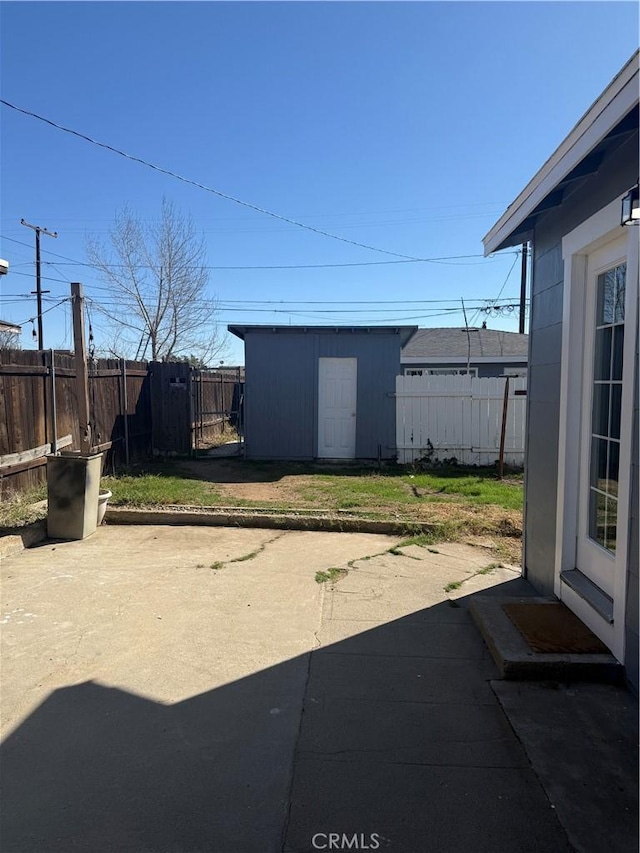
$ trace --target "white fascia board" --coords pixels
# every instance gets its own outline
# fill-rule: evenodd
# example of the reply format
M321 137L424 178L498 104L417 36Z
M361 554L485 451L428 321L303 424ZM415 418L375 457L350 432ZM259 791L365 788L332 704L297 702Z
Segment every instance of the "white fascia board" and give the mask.
M401 356L401 363L408 365L416 364L427 365L456 364L462 364L466 365L468 360L471 365L493 363L511 363L526 364L528 360L528 356L524 355L502 356L486 356L476 357L472 355L469 360L466 356L448 357L409 357Z
M636 51L634 55L580 120L574 128L483 239L485 257L494 252L519 227L542 200L566 177L639 101L638 73L640 51Z

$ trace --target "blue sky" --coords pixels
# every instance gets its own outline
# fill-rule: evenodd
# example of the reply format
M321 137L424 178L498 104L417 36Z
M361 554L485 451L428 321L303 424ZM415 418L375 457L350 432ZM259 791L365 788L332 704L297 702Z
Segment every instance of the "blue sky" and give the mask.
M356 242L421 259L482 254L482 237L638 46L638 5L632 2L256 3L5 3L0 4L2 98L115 147L248 202ZM157 218L163 195L189 214L206 237L211 267L252 267L351 264L356 266L285 269L211 269L210 292L220 300L219 323L414 323L422 326L461 325L460 299L473 306L468 319L515 331L518 317L488 318L474 308L497 297L511 272L502 296L518 298L520 262L513 253L491 259L471 258L444 263L379 264L395 257L324 237L275 220L117 156L1 106L0 255L11 262L11 273L2 280L1 318L21 322L35 315L33 232L20 225L20 218L58 232L58 239L41 238L49 307L69 294L69 281L82 280L91 299L114 311L95 271L70 264L85 259L85 233L105 236L117 209L127 202L143 220ZM45 346L70 347L69 305L64 303L44 316ZM92 318L98 347L108 345L103 317L95 310ZM231 337L226 363L242 362L242 343ZM32 348L31 324L26 323L22 346Z

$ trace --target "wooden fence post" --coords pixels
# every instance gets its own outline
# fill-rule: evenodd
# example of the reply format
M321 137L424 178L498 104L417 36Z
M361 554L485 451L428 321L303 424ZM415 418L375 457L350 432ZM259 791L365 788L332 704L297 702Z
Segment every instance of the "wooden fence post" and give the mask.
M50 387L51 391L50 395L51 401L51 452L56 455L58 451L57 426L57 413L56 390L55 350L50 349Z
M82 283L71 283L72 310L73 314L73 327L75 358L76 386L81 451L87 453L91 450L92 443L91 428L89 410L89 391L87 361L84 328L84 301Z
M504 392L502 420L499 457L499 471L498 475L499 479L503 479L505 441L509 391L509 376L506 377Z
M120 381L121 385L120 392L120 403L123 419L124 441L125 463L128 469L130 462L129 437L128 410L127 376L126 367L126 359L120 358Z

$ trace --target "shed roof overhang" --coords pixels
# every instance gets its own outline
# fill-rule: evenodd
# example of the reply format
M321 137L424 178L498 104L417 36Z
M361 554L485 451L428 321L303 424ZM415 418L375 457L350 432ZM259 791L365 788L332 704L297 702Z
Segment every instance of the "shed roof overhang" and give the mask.
M596 172L606 157L638 130L639 76L639 50L633 56L584 115L565 139L483 239L485 256L508 247L520 244L530 239L538 216L548 210L561 204L566 192L578 186Z
M316 326L312 325L298 326L260 324L262 325L230 325L226 328L243 341L248 333L297 334L398 334L400 338L400 345L404 347L419 328L415 326Z

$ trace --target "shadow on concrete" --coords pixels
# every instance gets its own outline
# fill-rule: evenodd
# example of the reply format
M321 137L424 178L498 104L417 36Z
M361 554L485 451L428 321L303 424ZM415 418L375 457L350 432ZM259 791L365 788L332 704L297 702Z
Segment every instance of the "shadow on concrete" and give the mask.
M338 462L295 462L246 460L237 456L237 448L232 449L234 456L223 446L195 459L179 459L145 463L129 472L132 476L152 473L161 476L175 476L179 471L195 479L211 482L226 483L264 483L277 482L288 476L327 474L346 478L367 476L378 473L390 478L403 478L412 473L434 474L441 478L453 481L464 478L474 477L481 481L496 481L497 475L496 468L479 468L439 466L430 470L419 470L389 462L382 463L357 461L352 463ZM513 481L521 487L521 476L516 473ZM216 458L228 452L229 458ZM509 483L509 474L504 481Z
M333 847L344 849L381 849L399 853L467 850L508 853L571 851L571 846L549 800L489 683L498 674L466 609L473 595L454 603L445 602L333 643L171 706L91 681L56 690L8 737L2 747L2 848L5 853L89 851L259 853L328 849L328 833L359 835L360 847ZM625 733L607 732L609 762L624 770L625 791L609 791L616 821L609 850L634 850L638 796L631 781L636 768ZM531 589L519 578L481 594L519 595ZM567 771L576 781L575 794L588 809L589 793L577 765ZM546 757L559 774L567 772L560 755ZM624 812L635 799L636 812ZM621 832L628 842L615 844Z

